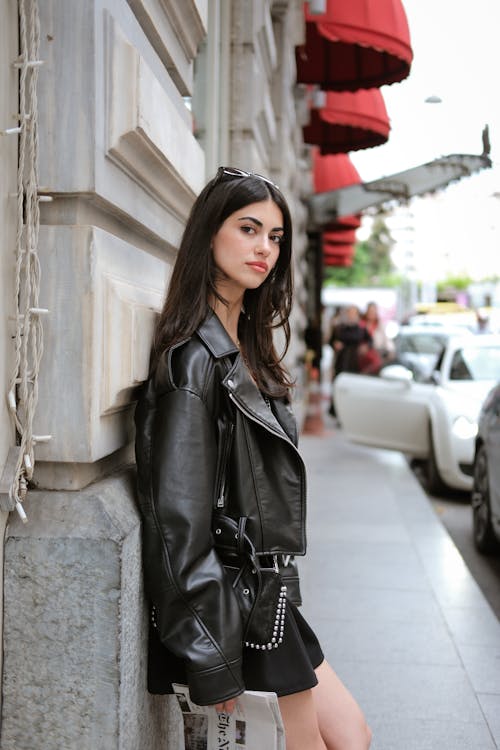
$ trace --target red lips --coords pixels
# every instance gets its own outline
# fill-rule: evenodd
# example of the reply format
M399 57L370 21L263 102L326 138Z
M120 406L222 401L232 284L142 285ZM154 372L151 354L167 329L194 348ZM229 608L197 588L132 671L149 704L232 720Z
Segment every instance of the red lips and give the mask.
M260 272L265 272L269 269L267 263L263 262L251 262L246 264L252 267Z

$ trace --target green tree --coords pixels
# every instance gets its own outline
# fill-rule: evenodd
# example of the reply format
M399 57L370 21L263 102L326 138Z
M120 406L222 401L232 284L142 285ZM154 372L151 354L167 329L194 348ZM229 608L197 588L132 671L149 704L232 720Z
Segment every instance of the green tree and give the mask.
M367 240L356 243L353 264L349 267L325 267L324 280L325 285L348 286L366 286L395 285L399 280L394 275L390 254L394 241L391 236L383 215L379 214L374 220L371 233Z
M462 291L467 290L473 280L468 276L450 276L445 279L437 283L437 289L439 294L452 294L458 291Z

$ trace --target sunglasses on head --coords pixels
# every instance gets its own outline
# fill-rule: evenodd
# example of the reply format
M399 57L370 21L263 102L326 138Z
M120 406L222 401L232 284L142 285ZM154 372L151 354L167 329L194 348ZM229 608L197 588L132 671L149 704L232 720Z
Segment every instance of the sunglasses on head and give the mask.
M222 180L224 176L236 178L252 177L257 178L261 180L275 188L275 189L280 190L279 186L266 177L257 173L253 173L249 172L236 168L225 167L221 166L218 170L216 174L216 181L218 182Z

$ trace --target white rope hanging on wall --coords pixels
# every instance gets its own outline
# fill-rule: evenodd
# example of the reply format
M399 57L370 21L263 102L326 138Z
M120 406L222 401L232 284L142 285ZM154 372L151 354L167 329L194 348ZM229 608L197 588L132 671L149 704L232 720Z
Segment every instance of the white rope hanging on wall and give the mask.
M16 429L18 445L10 450L0 489L0 505L3 510L16 510L23 521L27 520L22 503L26 495L28 481L32 478L35 461L34 448L36 443L51 440L49 435L33 435L33 421L38 399L38 379L43 347L43 332L41 318L49 311L39 306L40 266L38 255L39 209L38 180L38 146L37 85L39 68L44 62L39 60L40 25L37 0L19 0L19 26L20 54L14 65L19 71L19 126L3 131L4 135L19 135L18 159L16 257L15 274L15 360L8 393L8 406Z

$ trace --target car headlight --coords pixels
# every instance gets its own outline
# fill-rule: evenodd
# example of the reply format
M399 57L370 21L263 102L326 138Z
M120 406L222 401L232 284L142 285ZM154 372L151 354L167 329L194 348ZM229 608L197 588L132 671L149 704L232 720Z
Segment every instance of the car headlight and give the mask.
M472 420L465 416L461 415L454 420L452 428L452 432L455 437L465 440L473 438L477 435L478 429L477 421Z

